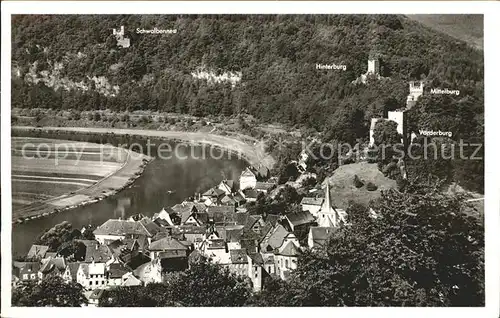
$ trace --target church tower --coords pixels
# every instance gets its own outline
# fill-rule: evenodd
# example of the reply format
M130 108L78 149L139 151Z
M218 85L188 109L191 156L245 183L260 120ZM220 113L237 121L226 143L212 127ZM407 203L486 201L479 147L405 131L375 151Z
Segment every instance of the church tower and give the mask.
M317 222L319 227L336 227L338 222L337 219L337 214L336 210L332 207L331 202L329 184L327 180L325 194L325 199L318 213L318 217Z

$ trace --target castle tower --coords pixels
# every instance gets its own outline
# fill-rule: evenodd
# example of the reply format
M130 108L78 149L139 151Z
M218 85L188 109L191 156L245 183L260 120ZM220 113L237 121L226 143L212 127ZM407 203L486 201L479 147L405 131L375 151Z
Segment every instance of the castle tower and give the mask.
M406 144L406 120L405 111L389 111L388 114L388 119L397 123L397 132L404 137L402 141Z
M368 62L368 69L367 73L370 74L378 74L380 73L380 69L379 60L377 59L369 59Z
M408 109L412 108L416 103L418 98L422 95L423 95L424 87L424 82L422 81L417 82L413 81L412 80L409 84L409 89L410 93L407 97L407 103L406 101L407 107Z

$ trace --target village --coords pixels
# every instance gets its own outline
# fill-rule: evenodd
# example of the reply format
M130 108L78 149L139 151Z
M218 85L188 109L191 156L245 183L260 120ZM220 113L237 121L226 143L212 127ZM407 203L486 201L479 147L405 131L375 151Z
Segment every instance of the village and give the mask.
M261 290L266 277L273 276L286 280L297 265L298 260L303 251L322 248L338 226L349 225L347 212L333 205L328 181L318 184L300 202L300 211L286 214L272 214L252 215L247 208L263 197L273 198L286 186L298 189L306 178L316 179L315 175L307 172L308 153L304 149L294 163L301 175L295 180L279 186L276 177L271 177L269 169L263 166L247 167L241 174L238 180L223 179L219 184L171 207L165 207L151 217L137 214L125 219L110 219L95 228L85 227L80 232L92 231L94 240L78 240L85 245L85 255L82 261L71 262L57 252L49 252L49 246L32 245L24 261L13 261L13 287L20 281L39 281L49 276L60 276L67 282L76 282L84 287L89 306L97 306L104 290L122 286L141 286L165 281L168 273L187 270L191 264L205 259L249 280L255 293ZM403 142L407 143L407 133L405 127L405 113L423 93L423 82L418 83L410 82L410 94L405 108L387 113L389 118L373 118L370 130L370 145L372 145L375 125L380 120L394 120ZM379 79L379 60L369 59L367 73L360 76L363 83L368 75ZM297 233L307 231L307 239L300 244ZM377 218L377 213L370 208L370 217Z
M339 224L348 224L346 211L332 207L327 183L323 196L303 198L301 203L302 211L281 216L275 215L249 215L246 205L256 201L259 196L270 195L278 189L275 178L269 178L269 169L248 167L241 174L239 180L223 180L216 186L181 203L163 209L151 217L139 214L126 219L110 219L93 230L94 240L78 240L86 246L84 261L70 262L56 252L48 252L49 246L32 245L24 262L13 262L13 285L20 281L32 280L37 281L53 276L60 276L67 282L77 282L83 286L90 305L97 305L104 289L120 286L135 286L163 282L166 273L186 270L192 263L205 259L229 269L232 273L248 277L255 292L261 290L265 276L275 275L285 280L297 264L298 258L304 249L320 248ZM309 229L307 245L301 246L294 232L303 229L306 225ZM82 233L90 229L83 228Z

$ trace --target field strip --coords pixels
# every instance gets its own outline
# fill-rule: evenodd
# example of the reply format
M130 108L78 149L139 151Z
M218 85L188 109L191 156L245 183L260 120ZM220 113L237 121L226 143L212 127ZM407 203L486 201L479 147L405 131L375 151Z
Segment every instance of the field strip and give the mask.
M58 151L46 150L29 150L13 149L14 154L15 153L37 154L44 154L49 153L49 154L53 153L64 154L76 154L97 155L101 155L115 153L110 151L106 153L100 152L89 152L85 151L81 152L77 151L61 151L61 149L58 149ZM115 152L118 153L118 152L119 151Z
M48 177L44 176L26 175L12 175L12 178L16 178L18 179L20 178L24 180L23 178L40 179L59 180L65 180L78 181L82 181L94 183L99 180L86 179L80 178L76 178L56 177Z
M76 185L80 186L87 187L90 185L86 183L71 182L67 181L55 181L37 180L18 179L14 179L13 177L12 181L15 182L20 182L37 183L41 183L60 184Z
M272 168L275 162L274 158L266 153L264 145L259 143L256 139L253 145L244 142L235 138L207 133L197 132L173 131L160 131L154 130L132 129L103 128L75 127L43 127L39 128L27 126L12 126L12 130L29 131L64 131L71 132L107 134L136 136L155 137L177 140L197 144L207 144L238 153L247 161L252 165L257 167L263 165L270 169Z

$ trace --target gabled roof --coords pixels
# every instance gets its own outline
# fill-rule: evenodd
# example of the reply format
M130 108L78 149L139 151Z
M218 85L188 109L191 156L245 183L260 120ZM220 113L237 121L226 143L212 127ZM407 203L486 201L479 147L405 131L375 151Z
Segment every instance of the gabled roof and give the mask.
M231 205L236 203L236 201L234 200L232 195L228 195L224 196L221 200L221 202L222 204Z
M269 223L274 227L277 223L280 218L280 216L279 215L271 214L267 214L265 221Z
M110 264L108 270L107 269L108 277L109 278L120 278L125 274L132 271L133 270L120 263L112 263L114 264Z
M262 254L260 253L250 253L249 255L252 260L254 264L262 265L264 264L264 260Z
M93 231L94 235L115 235L119 236L130 235L145 235L150 237L153 236L145 227L141 222L139 222L124 220L109 219L104 223Z
M53 258L54 257L50 257L47 259L42 260L42 265L39 271L45 274L53 271L56 270L63 273L66 267L65 261L63 257L59 257Z
M233 197L234 201L238 203L241 203L245 201L245 199L240 193L236 193Z
M214 223L221 224L235 223L235 215L236 215L234 206L224 205L222 206L212 206L208 207L207 212L208 218L212 220L213 220Z
M139 248L139 244L137 240L135 239L124 239L122 240L116 240L108 244L108 247L112 254L118 258L122 253L123 252L128 251L132 251L135 247Z
M23 262L13 261L12 266L13 264L14 269L13 272L15 272L22 280L22 274L27 273L35 273L39 271L40 269L40 263L38 262Z
M82 271L86 278L87 276L88 278L89 270L89 264L85 263L80 263L79 269L77 270Z
M226 193L222 190L216 187L212 188L211 188L202 194L202 196L215 197L219 197L225 194Z
M279 224L273 229L271 234L269 238L265 243L273 249L280 247L282 245L285 238L289 233L281 224Z
M312 227L311 226L310 231L314 244L321 245L323 245L330 236L334 233L335 229L336 228L330 227Z
M245 189L243 192L245 198L249 199L257 199L259 192L253 189Z
M40 258L38 259L44 258L47 251L48 251L49 247L44 245L34 245L36 244L32 245L27 255L27 258L29 259L36 258Z
M302 198L300 205L312 205L321 206L324 200L324 198L306 197Z
M150 244L149 249L151 251L157 251L178 250L187 250L186 246L182 244L178 241L177 240L170 237L165 237Z
M71 262L73 263L68 263L66 266L66 270L69 271L69 275L70 274L73 281L76 281L77 277L77 272L79 267L81 263L79 262Z
M131 274L124 278L122 285L123 286L138 286L142 285L142 282L137 278L133 275Z
M160 231L160 227L149 218L144 218L139 221L143 226L149 234L148 236L151 237L153 236Z
M256 175L248 166L241 174L240 178L243 177L256 177Z
M252 229L254 225L260 221L261 220L261 216L259 215L250 215L249 217L248 215L247 221L244 227L244 231L247 231Z
M255 190L260 190L267 191L274 187L275 185L274 183L264 182L256 182Z
M249 218L249 213L247 212L238 212L235 214L235 218L236 224L243 225L245 225L247 222L248 216Z
M245 249L236 249L234 250L230 250L230 255L231 263L234 264L247 264L248 262L247 254Z
M92 261L99 262L106 262L112 258L112 255L108 247L104 245L100 244L96 241L89 241L93 243L91 243L87 245L86 243L86 253L84 262L89 263L94 262Z
M314 222L315 218L314 217L310 212L306 211L302 211L300 212L290 213L285 216L285 217L294 227Z
M206 232L206 228L202 226L180 226L178 229L180 233L187 234L205 234Z
M301 253L293 242L288 242L277 254L285 256L297 256L301 254Z

